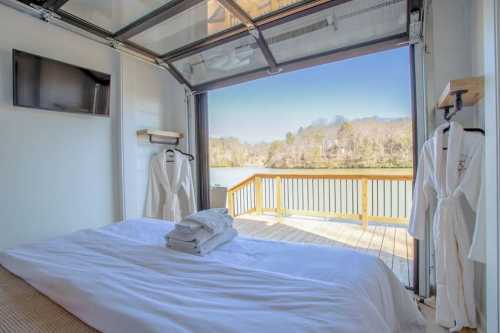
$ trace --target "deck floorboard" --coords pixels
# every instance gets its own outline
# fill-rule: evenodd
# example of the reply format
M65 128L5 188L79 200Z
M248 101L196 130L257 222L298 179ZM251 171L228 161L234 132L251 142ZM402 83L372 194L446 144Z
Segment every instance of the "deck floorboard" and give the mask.
M379 257L396 275L404 285L411 286L413 279L413 240L407 233L405 227L381 224L370 224L365 231L360 224L346 221L332 221L326 220L294 217L288 218L278 218L268 215L259 216L255 215L244 215L235 219L235 226L241 236L263 239L301 243L306 243L327 246L337 246L348 247L358 251Z

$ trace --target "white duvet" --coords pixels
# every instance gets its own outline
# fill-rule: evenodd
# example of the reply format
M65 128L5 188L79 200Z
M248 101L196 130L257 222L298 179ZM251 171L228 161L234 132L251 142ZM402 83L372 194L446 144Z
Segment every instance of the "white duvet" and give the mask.
M112 225L98 230L85 230L43 243L15 248L0 254L0 264L23 279L88 324L103 332L336 332L424 332L424 321L413 302L392 272L377 258L347 250L237 238L204 258L173 251L164 247L164 235L172 228L172 224L150 220L137 220Z

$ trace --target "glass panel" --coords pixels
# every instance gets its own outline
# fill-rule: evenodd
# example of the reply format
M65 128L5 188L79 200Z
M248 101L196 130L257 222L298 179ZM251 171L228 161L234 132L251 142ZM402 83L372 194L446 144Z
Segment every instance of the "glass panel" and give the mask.
M258 69L267 67L267 63L263 55L252 36L247 36L231 42L207 50L189 57L181 59L173 63L175 67L192 85L196 85L224 78Z
M236 0L237 4L244 10L253 18L256 18L279 10L301 2L309 2L306 0Z
M281 63L361 43L406 32L407 28L407 7L406 0L354 0L299 19L262 31L278 63Z
M140 18L146 15L172 0L83 0L70 0L60 8L60 9L113 33Z
M227 29L241 23L238 19L231 14L215 0L201 1L201 3L137 35L130 39L134 43L151 50L159 54L164 54L195 41L202 39L213 34Z

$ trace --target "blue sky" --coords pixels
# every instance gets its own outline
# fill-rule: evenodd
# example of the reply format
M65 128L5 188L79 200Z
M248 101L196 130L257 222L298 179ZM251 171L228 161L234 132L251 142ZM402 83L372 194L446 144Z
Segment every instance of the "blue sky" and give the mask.
M208 96L209 110L209 129L211 137L237 137L243 141L252 143L284 138L287 132L296 131L299 127L308 125L319 118L332 119L339 115L351 119L355 118L377 116L387 118L409 117L411 113L410 76L408 48L404 47L383 52L274 76L210 92Z

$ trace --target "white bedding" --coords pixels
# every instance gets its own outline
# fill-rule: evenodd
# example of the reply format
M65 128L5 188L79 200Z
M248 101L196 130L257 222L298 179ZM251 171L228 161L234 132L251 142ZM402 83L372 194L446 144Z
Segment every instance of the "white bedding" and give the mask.
M173 228L173 224L151 220L135 220L109 226L98 230L86 230L47 242L13 249L0 254L0 264L64 307L85 322L103 332L337 332L424 332L424 320L404 289L391 271L379 259L347 250L238 238L202 258L165 249L164 235Z

